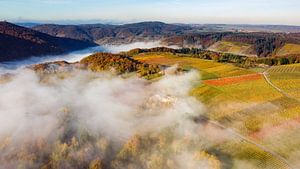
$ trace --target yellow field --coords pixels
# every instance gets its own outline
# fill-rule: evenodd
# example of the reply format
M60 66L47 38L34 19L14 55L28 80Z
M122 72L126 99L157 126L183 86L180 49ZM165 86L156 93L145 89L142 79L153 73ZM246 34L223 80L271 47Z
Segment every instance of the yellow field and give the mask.
M180 57L169 54L148 54L140 54L134 58L147 63L157 63L167 65L172 65L177 64L186 68L193 68L198 69L201 73L203 82L192 90L191 94L204 103L207 109L206 116L212 120L216 121L225 126L233 129L250 139L281 156L294 166L299 167L298 161L296 157L300 158L300 123L300 104L294 99L290 98L270 85L263 77L247 80L243 79L250 77L245 75L254 74L258 72L262 72L262 70L256 71L253 69L242 69L230 64L216 63L216 62L186 57ZM273 67L268 70L268 76L275 85L293 97L299 98L300 92L300 64L296 65L282 66ZM270 154L253 145L244 142L236 143L229 142L228 145L222 145L225 151L235 157L246 158L255 157L260 163L255 168L287 168ZM241 80L230 80L235 83L224 83L224 85L214 85L214 83L205 83L210 79L214 79L221 82L229 79L225 77L233 77ZM229 145L240 148L238 153L236 149L228 150ZM260 162L265 160L265 165Z
M293 64L295 65L279 66L273 67L267 71L272 82L278 87L284 91L291 96L296 98L299 99L300 99L300 64Z
M254 71L241 68L235 66L231 64L218 63L216 62L194 58L185 57L181 57L171 54L164 54L156 53L154 54L141 54L134 57L134 58L138 60L146 63L157 64L172 65L176 65L176 64L185 68L193 68L198 70L202 73L201 74L203 80L209 79L212 79L224 77L238 76L243 75L255 73Z
M193 95L206 104L208 110L207 115L212 119L218 121L224 125L228 127L234 128L242 133L247 134L260 130L264 126L271 126L278 122L285 120L281 117L283 116L280 112L285 103L280 100L282 99L286 99L281 93L277 91L273 88L262 78L258 80L249 81L236 84L232 84L221 86L212 86L205 84L195 88L192 92L192 96ZM287 108L292 104L289 102ZM291 116L287 118L295 118Z
M190 93L207 105L208 109L207 115L214 120L230 122L230 126L234 126L243 132L246 131L244 124L251 119L251 116L258 113L265 115L266 112L271 112L273 115L271 119L270 116L266 116L270 120L264 120L265 125L274 125L278 119L282 120L281 116L283 116L281 112L284 110L289 111L289 108L294 109L295 104L278 91L271 86L267 82L262 76L258 79L243 81L244 75L256 73L251 70L244 69L236 67L230 64L217 63L212 61L203 60L194 58L183 57L179 57L169 54L149 54L145 55L141 55L134 57L138 60L149 63L156 63L168 65L178 64L183 67L190 67L198 69L204 75L203 78L204 82L200 85L194 88ZM215 78L221 82L227 79L223 77L230 77L233 76L242 79L241 82L229 84L225 83L221 86L206 84L205 80ZM295 90L300 90L295 84L293 91L291 88L291 93L296 94ZM293 77L298 83L299 78ZM238 118L238 123L234 123ZM289 118L295 118L293 115ZM258 116L262 119L264 117ZM255 109L255 112L251 111Z
M276 55L281 56L282 56L290 54L300 54L300 44L286 44L280 49L279 50L276 54Z
M208 48L209 50L221 52L237 54L246 55L255 55L253 49L253 45L248 44L244 43L232 42L224 41L221 41L217 42Z

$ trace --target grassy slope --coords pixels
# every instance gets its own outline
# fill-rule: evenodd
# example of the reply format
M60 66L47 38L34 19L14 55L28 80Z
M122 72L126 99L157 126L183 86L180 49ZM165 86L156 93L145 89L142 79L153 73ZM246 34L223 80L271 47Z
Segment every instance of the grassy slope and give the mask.
M298 44L286 44L280 49L279 49L277 53L276 54L276 55L281 56L283 56L291 54L300 54L300 45Z
M261 75L259 79L235 81L231 84L217 85L207 84L205 80L210 79L215 79L221 81L226 80L226 77L234 76L238 76L233 78L242 78L238 75L246 75L256 73L252 70L241 69L229 64L222 64L204 60L185 57L183 58L168 54L142 54L135 57L138 60L149 63L157 63L169 65L176 64L185 67L190 67L195 68L201 71L204 82L192 90L191 94L203 102L207 107L207 116L219 122L223 125L233 128L248 138L257 142L276 152L287 159L294 165L298 167L297 160L294 156L300 157L299 153L300 137L300 125L295 125L300 117L300 105L295 100L287 98L281 93L270 86ZM270 69L271 74L271 78L278 87L282 87L286 92L298 98L299 84L300 77L298 73L299 69L299 65L281 66ZM234 143L231 142L223 148L230 154L235 157L242 158L245 156L250 159L255 157L263 161L257 168L263 167L278 168L284 168L270 158L268 153L262 152L257 147L242 142ZM239 147L239 152L226 149L231 146Z
M218 41L220 42L216 42L216 43L209 47L209 50L222 52L238 54L245 55L249 55L253 56L255 55L253 50L253 46L249 44L243 43L234 42L222 41Z

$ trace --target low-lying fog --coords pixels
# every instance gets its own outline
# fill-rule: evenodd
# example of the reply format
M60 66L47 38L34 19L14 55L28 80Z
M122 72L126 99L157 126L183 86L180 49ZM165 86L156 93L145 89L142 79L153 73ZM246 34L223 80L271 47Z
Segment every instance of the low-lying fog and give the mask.
M67 169L94 168L121 169L125 168L138 169L219 169L225 166L238 166L235 168L255 168L247 160L228 158L220 158L214 154L223 153L214 147L226 142L239 142L241 138L234 136L231 132L216 126L201 117L205 110L204 106L195 98L189 95L192 88L200 83L199 72L192 70L188 72L177 72L176 66L165 70L165 75L156 81L150 82L134 75L126 78L117 76L109 72L94 73L89 71L76 70L66 73L51 75L41 75L25 68L25 66L45 62L63 60L70 62L75 62L95 52L108 52L117 53L136 48L150 48L162 46L158 42L144 43L140 42L131 44L115 46L110 45L97 47L58 56L34 57L23 61L0 64L0 75L7 72L11 73L7 79L4 77L0 84L0 168L63 168Z
M125 78L116 76L108 72L98 73L76 70L62 77L58 75L46 76L47 81L41 81L41 75L37 74L31 70L27 70L24 66L45 62L63 60L70 62L78 61L95 52L109 52L116 53L136 48L149 48L161 46L158 42L144 43L140 42L126 45L97 47L57 56L33 57L24 61L1 63L0 68L0 74L10 71L10 79L5 79L0 84L0 168L37 168L50 166L54 168L86 168L95 165L118 169L132 167L137 169L144 168L153 168L152 165L167 165L171 168L183 169L188 168L214 168L219 165L219 161L202 151L202 146L192 152L184 145L179 152L177 143L184 142L186 138L194 140L199 132L199 125L192 120L203 112L203 105L193 97L189 96L189 92L193 86L199 82L199 73L195 71L177 74L175 66L165 71L165 76L155 82L150 82L136 76ZM135 154L124 154L124 151L131 151L130 139L135 139L135 135L140 134L144 140L150 136L155 140L170 136L161 133L172 128L173 135L165 146L157 149L153 142L144 148L139 147L140 154L136 154L139 159L131 163L125 159L133 159ZM163 163L156 163L156 154L170 148L172 152L160 157ZM145 157L154 159L151 165ZM135 141L133 146L140 146ZM189 160L188 164L182 159Z
M127 78L118 77L108 72L96 73L85 71L75 71L62 78L58 75L46 76L47 80L40 81L40 76L31 70L21 69L17 70L11 79L4 83L0 84L0 168L38 168L49 165L53 168L82 168L91 167L96 160L95 164L115 169L130 168L138 169L145 168L156 168L166 165L173 169L191 169L204 168L211 169L218 168L219 164L218 160L202 151L204 142L197 140L201 126L191 119L200 115L203 110L203 105L193 97L189 96L189 92L193 86L199 82L199 73L195 71L177 74L175 68L169 68L164 76L158 81L151 83L135 76ZM189 140L197 141L198 148L190 150L186 147L190 146ZM155 140L161 140L158 148L153 141L142 141L148 138ZM172 128L172 133L161 134L164 130ZM171 151L167 154L159 156L159 151ZM137 133L146 138L135 137ZM136 142L136 138L140 138L142 143ZM157 160L164 160L158 164ZM141 148L139 144L146 145Z
M0 63L0 74L6 73L8 71L14 70L23 67L34 64L45 63L43 62L61 61L63 60L69 62L74 62L79 61L83 58L96 52L104 52L117 53L137 48L151 48L164 46L158 41L154 41L152 42L138 42L129 44L119 45L107 45L99 46L82 50L69 53L68 54L58 55L39 57L32 57L28 59L20 61L8 62L6 62ZM170 46L175 48L177 46Z

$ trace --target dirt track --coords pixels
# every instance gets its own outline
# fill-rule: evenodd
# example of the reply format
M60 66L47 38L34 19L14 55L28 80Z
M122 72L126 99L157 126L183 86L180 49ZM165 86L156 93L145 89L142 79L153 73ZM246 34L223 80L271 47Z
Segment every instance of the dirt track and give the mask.
M294 97L290 95L281 89L271 82L271 81L268 76L268 71L266 71L262 73L267 83L275 89L286 97L297 101L299 103L300 103L300 99Z

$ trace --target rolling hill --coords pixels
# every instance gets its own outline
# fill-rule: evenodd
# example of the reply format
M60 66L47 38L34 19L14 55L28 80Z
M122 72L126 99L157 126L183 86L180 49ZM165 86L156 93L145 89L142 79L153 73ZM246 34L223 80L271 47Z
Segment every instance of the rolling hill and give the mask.
M0 62L7 61L11 61L16 60L25 59L32 56L36 56L51 55L60 54L76 50L78 50L94 46L97 44L91 42L76 40L67 38L63 38L55 37L42 33L23 27L19 26L6 22L0 22Z
M199 70L203 83L197 86L191 91L191 95L202 101L207 107L207 114L208 118L216 122L213 123L230 130L232 134L241 138L241 141L230 141L225 143L221 143L215 150L219 149L234 159L247 159L249 163L253 165L251 168L276 168L280 169L293 168L299 168L299 156L298 151L299 139L299 110L300 106L299 101L299 64L280 66L275 66L265 70L260 73L253 69L247 69L239 68L231 64L217 63L216 62L192 58L189 54L183 57L170 53L141 53L134 56L135 59L150 64L178 65L184 68ZM245 168L245 163L234 163L232 168Z
M86 40L96 42L99 44L105 44L109 43L113 44L128 43L139 41L157 40L165 36L169 36L173 35L182 34L187 31L191 30L192 28L188 26L184 26L168 24L160 22L142 22L140 23L129 24L121 25L109 25L99 24L77 25L41 25L33 27L34 30L42 32L54 36L71 38L81 40Z
M231 53L240 55L255 56L254 46L246 43L232 42L223 41L219 41L209 47L208 50L223 52L227 53Z
M60 94L66 92L80 94L65 105L59 105L59 110L55 113L60 115L59 127L61 133L55 142L37 141L21 143L22 151L17 147L7 154L3 152L3 159L8 159L6 166L13 166L16 160L22 160L22 165L31 169L37 160L42 168L63 168L68 165L72 168L110 168L117 169L133 165L131 161L137 161L137 168L146 168L150 158L153 168L176 168L176 162L178 158L173 158L177 153L192 152L190 160L205 159L212 168L245 168L245 165L252 169L282 169L299 168L299 120L300 116L299 91L299 64L280 66L274 66L258 69L239 67L232 63L223 63L212 60L196 58L192 48L190 53L182 49L154 48L152 49L137 49L133 51L121 54L97 53L89 56L76 63L70 63L62 61L39 64L30 67L38 73L38 82L44 88L49 85L54 90L56 85ZM126 138L121 137L122 143L107 138L101 134L94 134L82 126L83 122L77 127L72 125L79 123L78 119L82 117L75 114L78 110L85 112L92 112L101 102L101 97L107 93L110 97L103 99L104 104L98 107L104 107L105 111L112 109L116 111L114 106L121 102L122 106L121 113L124 114L123 105L132 97L133 92L138 94L151 92L153 90L136 90L135 86L127 85L119 82L132 80L133 85L138 83L135 76L144 77L140 86L145 86L162 82L167 85L174 84L164 81L165 77L179 81L185 82L175 86L185 86L186 80L179 79L183 75L189 74L193 77L191 87L187 90L189 97L177 102L178 90L169 90L176 91L175 99L169 95L159 98L161 85L155 89L159 94L151 95L145 99L146 104L139 105L137 114L129 113L139 118L146 119L150 113L150 118L157 117L157 112L160 108L164 111L170 106L174 110L173 106L179 105L182 101L191 99L195 104L199 105L198 99L205 107L203 113L192 116L184 115L176 125L167 126L154 132L138 131ZM96 98L95 103L86 109L75 109L70 107L76 100L88 96L84 106ZM68 85L78 85L84 91L88 88L97 89L103 87L103 92L87 90L88 93L96 94L95 98L72 89L69 91ZM14 146L9 137L4 137L0 143L5 151ZM184 119L188 120L188 127L178 132L176 128ZM14 80L13 75L5 75L3 82L4 86ZM216 52L197 51L201 54L215 56ZM104 106L112 96L113 108ZM113 79L113 85L105 83L102 78ZM80 157L89 155L92 157L75 163ZM116 84L121 86L110 91L108 90ZM177 65L176 69L167 69L173 65ZM183 137L177 137L176 133L183 133ZM184 107L180 112L190 111ZM79 81L71 81L75 76ZM79 84L89 82L84 87ZM96 111L96 115L100 115L102 111ZM174 111L172 111L170 117L174 117ZM27 83L33 82L30 77ZM25 88L26 96L29 88ZM141 112L144 109L152 111ZM102 120L96 120L97 125ZM151 123L150 128L156 127ZM89 119L88 124L93 120Z
M210 49L221 52L226 52L238 54L260 56L258 57L281 56L282 52L276 53L287 44L293 44L295 45L300 44L300 34L294 31L296 33L264 31L258 32L240 32L230 31L226 29L222 31L217 31L212 28L210 33L205 29L205 25L199 26L180 24L168 24L160 22L142 22L138 23L119 25L91 24L85 25L40 25L33 27L33 29L53 36L70 38L80 40L84 40L98 43L99 44L119 44L159 40L164 45L175 45L180 47L199 48ZM265 29L269 28L268 25Z
M255 32L248 33L242 32L211 32L194 33L190 33L186 33L182 35L176 35L169 37L165 37L162 42L167 45L176 45L182 47L198 47L200 46L208 50L212 45L221 41L230 42L232 47L232 44L240 44L239 46L243 45L252 46L253 54L259 57L263 57L280 56L275 53L286 44L300 44L300 33L277 33ZM230 50L225 50L225 52L230 52ZM237 52L242 53L242 50ZM221 52L223 50L217 50ZM219 46L218 44L215 45Z

